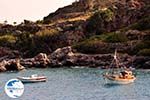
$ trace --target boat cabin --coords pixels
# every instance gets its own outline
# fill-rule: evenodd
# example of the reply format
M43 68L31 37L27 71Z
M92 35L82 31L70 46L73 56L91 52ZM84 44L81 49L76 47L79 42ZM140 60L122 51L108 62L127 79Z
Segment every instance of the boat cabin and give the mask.
M120 72L120 73L119 77L122 78L126 79L130 79L134 77L132 73L132 71L125 71L127 70Z

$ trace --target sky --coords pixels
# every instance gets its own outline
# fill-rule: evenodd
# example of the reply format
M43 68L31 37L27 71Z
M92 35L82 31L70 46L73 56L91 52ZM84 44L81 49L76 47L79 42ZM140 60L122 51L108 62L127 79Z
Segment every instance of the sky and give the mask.
M48 15L48 14L57 10L58 8L63 7L70 4L74 1L76 0L0 0L0 23L3 23L6 19L8 23L13 24L11 23L16 22L18 23L23 22L24 18L25 19L33 21L44 19L42 18Z

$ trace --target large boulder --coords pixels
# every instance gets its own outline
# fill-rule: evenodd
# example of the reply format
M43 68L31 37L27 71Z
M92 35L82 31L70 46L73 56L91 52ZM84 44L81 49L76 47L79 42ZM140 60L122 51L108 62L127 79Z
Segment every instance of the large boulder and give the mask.
M51 62L47 55L48 54L43 53L39 53L38 55L33 58L22 59L21 62L21 64L27 67L47 67Z
M43 53L42 53L38 54L38 55L34 57L34 62L33 62L35 66L40 66L38 65L45 66L46 67L50 62L49 58L48 58L47 54Z
M0 73L2 71L6 71L7 69L6 70L5 66L7 63L6 59L5 61L4 59L1 63L0 61Z
M54 66L58 66L63 65L66 63L66 59L69 58L67 57L73 55L72 50L73 49L69 46L70 47L59 48L50 55L51 59L52 62L50 63Z
M20 64L20 60L18 59L13 59L9 60L6 60L8 61L4 60L1 62L0 63L0 71L4 71L17 70L22 70L26 68Z

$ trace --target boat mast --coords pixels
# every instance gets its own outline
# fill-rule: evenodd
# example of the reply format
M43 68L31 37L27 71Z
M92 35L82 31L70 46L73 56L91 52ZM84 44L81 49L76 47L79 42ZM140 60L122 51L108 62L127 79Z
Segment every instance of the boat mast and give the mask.
M117 48L115 51L114 58L112 64L113 62L112 74L115 72L118 72L119 68L119 62L117 56Z
M117 55L117 50L116 48L113 58L112 63L110 65L110 70L107 72L110 72L111 74L115 74L113 73L118 72L119 68L119 63Z
M117 68L119 68L119 66L117 56L117 50L116 48L114 57L115 63Z

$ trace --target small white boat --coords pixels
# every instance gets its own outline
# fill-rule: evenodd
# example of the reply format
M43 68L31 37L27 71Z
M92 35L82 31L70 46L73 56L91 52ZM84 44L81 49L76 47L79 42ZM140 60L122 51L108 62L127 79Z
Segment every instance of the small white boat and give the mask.
M42 82L46 82L47 78L46 76L39 76L35 74L36 75L32 75L29 77L17 77L18 79L24 83L29 83Z
M107 83L118 84L126 84L133 83L136 79L136 77L135 77L130 69L126 68L126 66L120 64L117 56L117 51L115 51L114 60L113 60L111 65L110 66L110 70L107 72L103 74L104 78L106 79Z

